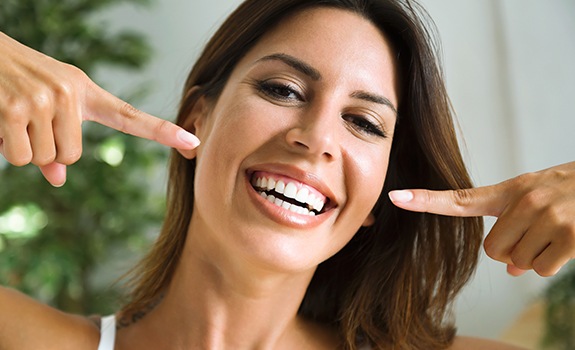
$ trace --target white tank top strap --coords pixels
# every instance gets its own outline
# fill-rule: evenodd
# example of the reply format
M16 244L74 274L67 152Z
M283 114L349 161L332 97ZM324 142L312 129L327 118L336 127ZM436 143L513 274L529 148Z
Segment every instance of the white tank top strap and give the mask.
M102 317L101 321L100 334L101 334L100 338L100 342L97 350L114 350L115 339L116 335L116 322L115 315L109 315L111 316Z

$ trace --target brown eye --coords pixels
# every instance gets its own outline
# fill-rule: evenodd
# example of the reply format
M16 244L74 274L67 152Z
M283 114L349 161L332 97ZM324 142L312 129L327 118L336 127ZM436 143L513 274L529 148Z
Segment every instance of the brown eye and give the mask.
M345 114L341 117L350 123L352 127L360 132L371 135L382 137L387 137L385 133L381 127L373 123L363 116L350 114Z
M257 83L257 87L259 91L272 98L283 101L304 101L304 100L300 93L296 91L293 87L287 84L263 81Z

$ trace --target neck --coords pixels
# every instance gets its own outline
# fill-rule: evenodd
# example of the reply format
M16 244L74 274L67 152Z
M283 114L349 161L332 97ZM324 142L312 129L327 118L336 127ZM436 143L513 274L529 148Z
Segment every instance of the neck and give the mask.
M157 339L161 348L172 349L254 349L304 348L294 345L308 337L304 333L315 327L308 324L296 315L314 271L301 271L297 273L280 272L238 259L232 259L224 252L217 253L218 249L206 249L206 242L196 239L202 235L192 233L190 228L187 242L176 272L159 305L140 321L137 327L130 327L134 331L138 330L149 338L147 346Z

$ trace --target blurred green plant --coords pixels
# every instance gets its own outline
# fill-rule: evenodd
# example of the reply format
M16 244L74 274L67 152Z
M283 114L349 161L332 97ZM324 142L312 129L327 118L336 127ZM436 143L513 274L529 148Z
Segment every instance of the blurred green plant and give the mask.
M566 270L561 272L551 283L545 290L544 299L546 304L545 323L546 327L543 342L544 349L565 350L570 350L575 349L575 264L565 266Z
M163 196L150 194L150 182L159 161L166 160L166 151L151 142L135 138L95 124L85 123L83 127L83 158L68 169L67 185L59 189L53 188L45 181L35 166L16 168L0 160L0 284L11 286L65 311L84 314L112 312L118 303L119 287L97 282L98 266L117 257L128 259L132 256L140 254L149 241L150 232L154 231L163 216L164 204ZM0 9L0 30L19 41L57 59L79 67L89 75L98 67L104 64L135 70L141 69L152 53L142 34L127 31L109 32L106 25L93 20L94 15L111 6L126 3L145 6L149 0L3 0Z

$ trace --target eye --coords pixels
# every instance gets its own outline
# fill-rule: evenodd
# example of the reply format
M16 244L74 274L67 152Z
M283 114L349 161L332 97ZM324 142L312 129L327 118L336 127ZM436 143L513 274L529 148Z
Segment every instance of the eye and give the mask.
M257 89L264 94L276 100L287 102L302 102L305 100L302 96L297 90L297 88L289 84L267 81L257 81Z
M365 117L360 115L349 114L345 114L341 117L346 121L351 125L349 126L361 133L386 138L387 136L383 129L380 125L375 124L370 121Z

